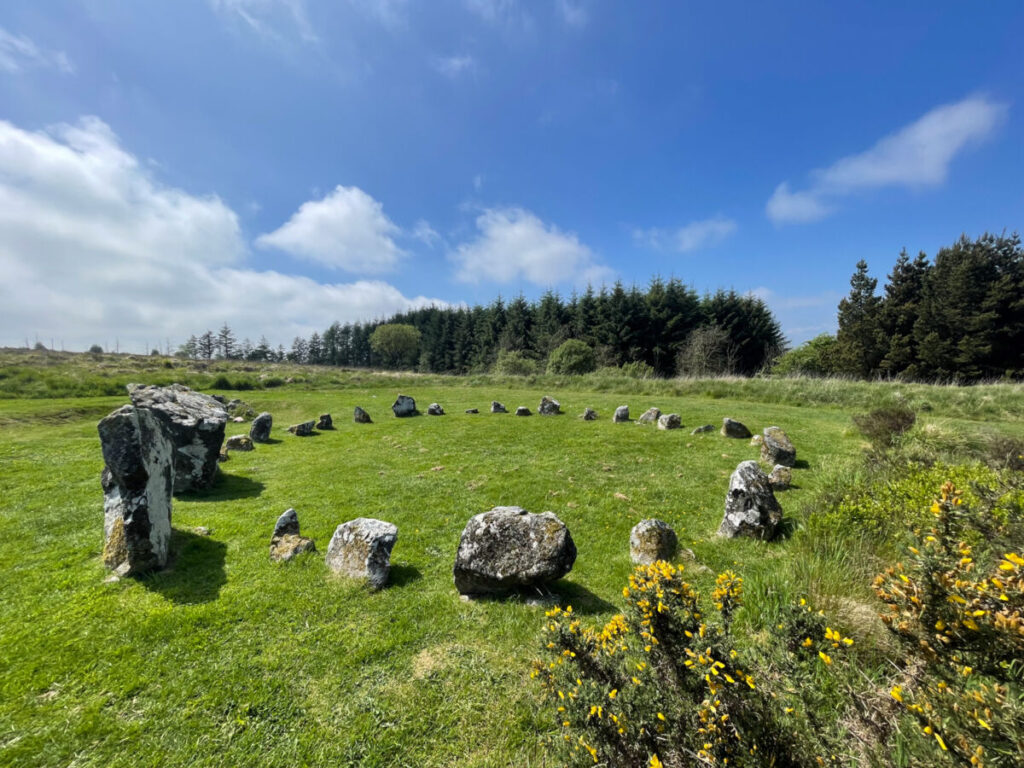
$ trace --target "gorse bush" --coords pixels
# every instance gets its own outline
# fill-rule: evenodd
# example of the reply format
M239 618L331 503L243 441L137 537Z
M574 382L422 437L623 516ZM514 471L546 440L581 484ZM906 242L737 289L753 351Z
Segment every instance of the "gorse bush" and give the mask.
M852 417L854 423L858 430L869 440L876 451L883 450L890 448L897 444L900 438L913 427L916 421L916 414L909 408L902 406L893 406L874 410L865 414L857 414Z

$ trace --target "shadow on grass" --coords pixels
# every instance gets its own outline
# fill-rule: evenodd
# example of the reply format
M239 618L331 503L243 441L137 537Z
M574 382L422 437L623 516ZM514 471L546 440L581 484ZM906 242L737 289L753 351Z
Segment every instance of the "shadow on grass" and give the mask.
M802 459L797 459L794 464L793 467L797 469L809 469L811 465L806 460Z
M165 569L137 577L138 582L147 589L160 594L177 604L193 604L210 602L217 599L220 590L227 580L225 569L226 544L208 537L182 530L172 529L170 545L171 551L169 564Z
M599 613L614 612L618 610L616 606L579 584L565 581L559 581L554 586L554 592L558 602L564 605L571 605L574 612L587 615Z
M408 565L392 565L389 578L388 587L402 587L422 579L422 574L420 570L414 566Z
M266 445L279 444L283 442L283 440L276 438L272 438L272 437L255 444L258 445Z
M190 491L174 495L183 501L198 502L222 501L235 499L254 498L259 496L265 487L263 483L249 478L220 471L211 488L201 491Z

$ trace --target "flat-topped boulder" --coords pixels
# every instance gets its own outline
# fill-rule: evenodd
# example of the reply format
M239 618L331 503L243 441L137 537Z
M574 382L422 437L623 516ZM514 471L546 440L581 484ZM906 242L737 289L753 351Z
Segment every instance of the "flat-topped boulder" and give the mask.
M368 413L360 406L355 406L353 416L353 421L356 423L367 423L365 424L373 423Z
M541 415L556 415L562 413L559 402L548 396L543 396L538 407L538 413Z
M428 406L427 413L428 415L437 416L442 416L446 414L443 408L440 404L435 402L436 403L432 403Z
M772 426L764 428L761 448L761 457L762 461L787 467L795 467L796 459L796 450L787 434L779 426Z
M530 416L533 414L528 407L522 406L516 407L515 414L517 416Z
M103 563L119 576L141 573L166 565L171 533L171 514L174 477L174 444L167 429L165 421L149 409L126 405L114 411L99 422L98 429L105 466L101 478L104 495L104 536Z
M326 563L329 569L344 577L363 580L373 589L381 589L386 585L390 572L390 555L397 540L398 528L392 523L370 518L358 518L338 526L329 544L326 557Z
M393 413L396 417L403 418L419 415L414 398L407 395L399 394L392 406Z
M723 425L721 429L721 434L726 437L741 439L748 439L753 435L748 428L742 423L726 416L723 420Z
M314 431L315 422L312 420L289 426L287 431L299 437L311 436Z
M331 414L327 413L319 415L316 425L316 430L334 430L333 423Z
M508 412L505 406L501 403L497 401L492 401L490 409L490 413L506 413Z
M129 384L128 390L133 406L150 411L163 422L174 447L174 493L210 488L215 479L228 416L223 404L214 398L179 384L164 387Z
M630 555L632 563L648 565L660 560L668 561L675 555L678 545L677 533L665 522L655 519L645 519L636 524L631 531L630 538Z
M245 435L235 435L228 438L225 442L224 447L224 451L240 451L245 452L254 450L254 444L251 438Z
M566 575L574 564L577 552L568 528L552 511L533 515L521 507L494 507L471 518L462 532L453 570L456 589L463 595L502 594L523 590L538 591Z
M270 439L273 421L272 416L269 412L263 412L254 418L250 426L250 430L249 435L254 443L267 443Z
M659 416L657 423L658 429L665 430L680 429L682 426L680 414L670 413L672 414L663 414Z
M301 536L298 517L295 509L289 508L278 518L271 538L269 555L271 560L277 562L286 562L291 560L302 553L315 551L315 542L311 539Z
M470 408L465 410L466 415L467 414L479 414L479 409L477 408Z
M628 405L623 405L616 408L614 412L613 419L613 423L625 423L630 421L630 414Z
M720 536L731 538L742 536L766 540L773 539L778 532L782 517L782 509L775 497L768 478L756 461L745 461L738 465L731 477L728 491L725 502L725 513L718 532Z

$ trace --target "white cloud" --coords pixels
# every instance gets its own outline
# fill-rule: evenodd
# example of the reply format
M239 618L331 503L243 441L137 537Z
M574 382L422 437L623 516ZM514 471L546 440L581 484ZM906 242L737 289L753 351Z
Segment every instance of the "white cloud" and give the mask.
M25 36L16 36L0 26L0 71L11 73L20 73L33 68L53 69L65 74L74 74L74 68L65 52L45 50L38 47L32 40Z
M656 228L645 230L637 230L633 233L635 241L660 250L672 250L680 252L688 252L713 246L723 241L736 231L737 227L735 220L722 216L718 216L707 219L695 221L675 230Z
M433 229L427 221L421 219L416 222L410 234L413 238L422 242L432 248L442 239L437 231Z
M476 174L473 178L473 187L476 192L481 192L484 182L484 174Z
M825 217L835 209L831 201L862 191L887 187L921 187L938 186L946 181L952 161L964 149L989 137L1005 117L1008 107L983 96L977 96L934 108L914 122L883 138L866 151L842 158L826 168L813 171L808 189L793 192L787 182L780 183L766 205L766 214L776 223L813 221Z
M392 239L402 231L384 213L380 203L357 187L346 187L339 185L323 199L304 202L287 222L275 231L259 236L254 243L259 247L279 249L297 257L351 272L378 273L392 271L405 254Z
M440 57L434 60L434 68L440 73L450 78L454 79L462 75L471 73L475 71L477 67L475 59L469 54Z
M209 0L214 10L230 18L239 20L252 30L264 36L276 39L284 39L293 28L307 43L319 40L309 20L304 0Z
M457 264L456 277L461 281L475 283L485 282L508 283L523 279L541 287L567 282L576 284L599 283L611 277L611 270L594 262L594 253L572 233L564 233L552 225L547 225L532 213L521 208L486 209L475 221L480 235L473 241L459 245L450 258Z
M533 18L521 5L517 0L464 0L465 7L485 22L497 27L502 27L510 31L528 31L533 29Z
M589 15L582 2L573 2L573 0L558 0L558 8L566 24L575 27L583 27L589 22Z
M392 285L374 280L326 286L306 277L246 268L246 250L236 213L215 195L197 196L155 181L148 166L121 147L110 127L93 117L34 133L0 120L0 344L16 344L37 335L79 349L120 339L122 349L140 351L169 337L173 343L228 321L239 335L281 341L323 329L333 321L365 320L416 306L444 303L424 297L407 298Z

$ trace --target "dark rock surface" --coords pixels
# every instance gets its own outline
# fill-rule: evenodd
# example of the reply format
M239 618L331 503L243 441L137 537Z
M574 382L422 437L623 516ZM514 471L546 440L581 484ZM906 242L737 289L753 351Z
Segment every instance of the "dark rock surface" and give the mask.
M251 422L249 437L256 443L265 443L269 441L273 422L272 415L268 412L262 412Z
M745 461L740 464L732 474L725 502L725 513L718 534L730 538L741 536L769 540L776 536L782 519L782 509L775 497L767 476L756 461Z

